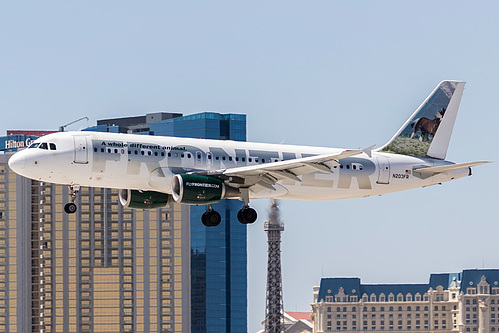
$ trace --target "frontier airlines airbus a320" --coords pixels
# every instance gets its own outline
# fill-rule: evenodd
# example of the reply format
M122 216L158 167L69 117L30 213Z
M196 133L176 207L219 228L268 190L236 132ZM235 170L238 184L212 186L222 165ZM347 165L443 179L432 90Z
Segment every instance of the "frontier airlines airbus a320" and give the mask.
M359 150L212 140L81 131L55 133L38 138L26 149L18 152L9 159L9 167L18 174L36 180L70 185L73 199L65 207L66 213L73 213L78 209L74 203L80 186L118 188L121 203L126 207L144 209L161 207L173 201L193 205L207 205L207 210L202 217L203 225L216 227L221 221L220 215L211 206L222 199L238 199L244 202L237 218L243 224L256 222L257 212L249 206L249 200L256 198L273 198L297 200L332 200L368 197L433 185L471 175L471 167L488 162L453 163L445 160L450 139L465 83L458 81L443 81L410 117L388 143L375 151L371 147Z

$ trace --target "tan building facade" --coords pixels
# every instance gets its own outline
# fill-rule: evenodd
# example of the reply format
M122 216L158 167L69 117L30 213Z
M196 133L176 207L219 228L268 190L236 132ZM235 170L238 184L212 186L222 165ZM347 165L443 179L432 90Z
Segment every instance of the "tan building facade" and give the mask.
M82 188L77 199L78 211L72 215L65 214L62 209L69 199L68 187L34 181L19 176L8 169L7 162L9 155L4 154L0 156L0 332L184 332L190 329L190 280L189 207L173 204L161 209L148 211L124 209L118 202L117 190L93 188Z

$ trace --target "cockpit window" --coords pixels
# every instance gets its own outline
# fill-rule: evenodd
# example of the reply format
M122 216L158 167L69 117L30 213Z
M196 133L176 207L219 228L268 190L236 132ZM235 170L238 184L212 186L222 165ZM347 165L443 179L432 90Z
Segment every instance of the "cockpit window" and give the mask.
M56 150L56 147L55 143L49 143L50 150Z
M44 142L40 144L39 149L43 149L48 150L48 146L46 142Z
M31 148L36 148L41 144L39 143L33 143L28 147Z

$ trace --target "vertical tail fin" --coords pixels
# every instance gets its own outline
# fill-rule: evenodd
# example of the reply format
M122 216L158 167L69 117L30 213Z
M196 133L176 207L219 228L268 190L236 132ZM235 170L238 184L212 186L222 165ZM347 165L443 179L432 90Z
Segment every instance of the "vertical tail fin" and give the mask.
M463 93L465 82L459 81L442 81L404 124L389 142L379 149L380 151L422 157L429 157L437 159L445 159L449 143L460 102Z

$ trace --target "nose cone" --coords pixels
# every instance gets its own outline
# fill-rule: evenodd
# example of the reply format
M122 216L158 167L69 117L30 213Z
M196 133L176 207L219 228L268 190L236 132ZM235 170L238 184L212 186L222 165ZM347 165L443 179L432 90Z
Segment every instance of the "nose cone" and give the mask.
M9 167L16 173L22 175L26 167L26 159L23 153L19 152L10 157L10 158L8 162Z

